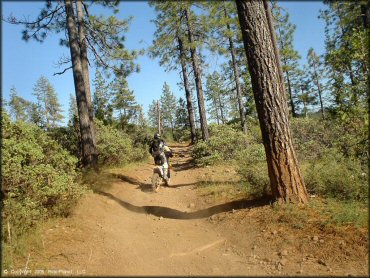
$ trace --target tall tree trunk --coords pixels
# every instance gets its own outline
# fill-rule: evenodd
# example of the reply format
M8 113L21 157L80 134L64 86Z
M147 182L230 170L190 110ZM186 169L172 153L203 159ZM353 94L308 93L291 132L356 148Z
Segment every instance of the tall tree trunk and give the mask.
M276 200L280 202L305 203L308 201L308 197L293 146L288 120L287 104L285 98L285 92L282 77L279 68L279 58L277 50L276 39L273 41L273 29L269 29L269 24L267 16L268 12L261 1L240 1L236 1L238 12L248 64L252 82L252 86L265 149L272 192Z
M290 103L292 111L292 115L293 117L297 117L296 110L295 112L295 107L293 99L292 91L291 86L289 73L288 71L284 72L286 73L287 83L288 87L288 91L290 100Z
M162 135L161 134L161 115L160 104L158 100L157 103L157 110L158 116L157 114L158 119L157 117L158 127L158 134Z
M303 108L305 118L307 118L307 103L305 99L304 94L303 85L301 88L302 95L301 93L302 97L302 101L304 106L304 110Z
M358 94L357 86L357 82L355 79L353 72L351 61L349 61L346 65L350 79L352 87L354 88L352 97L353 103L356 107L357 106L358 100L357 92ZM340 24L341 36L341 37L345 36L346 33L343 26L341 25ZM349 44L346 40L344 45L347 49L349 48ZM337 10L337 14L340 19L341 19L341 15L339 10Z
M202 133L202 138L205 142L209 137L209 135L205 108L204 97L202 86L201 77L201 70L199 66L199 61L198 56L196 52L196 48L193 46L191 46L190 49L192 60L194 74L195 78L195 82L197 93L199 113ZM188 29L188 40L190 44L194 44L193 32L193 28L189 16L189 10L185 8L185 16Z
M348 70L351 83L352 87L354 88L353 93L352 99L353 101L354 106L357 106L358 102L358 92L357 85L358 83L354 76L353 69L352 70L352 65L348 65Z
M242 95L240 83L240 75L238 66L236 60L236 55L235 50L234 43L231 37L228 38L229 42L229 48L232 60L232 63L235 81L236 87L237 96L239 112L240 115L241 125L244 134L245 133L247 132L246 124L246 120L245 116L244 107L242 99ZM225 17L228 17L227 12L225 7L224 6L224 11ZM231 28L229 24L227 24L227 28L231 33Z
M175 139L174 126L172 120L171 121L171 128L172 138Z
M222 123L224 124L226 122L225 120L223 107L220 95L218 95L218 99L220 114Z
M362 5L361 9L362 11L363 21L364 27L368 29L369 32L370 28L370 0L368 0L366 5Z
M285 92L284 79L282 67L280 59L279 49L278 47L277 38L273 22L273 20L270 8L268 4L267 0L263 0L263 4L266 16L267 23L269 31L270 31L270 35L272 43L273 50L274 52L276 65L278 70L278 73L280 81L281 91L285 93L284 94L283 96L286 102L286 96ZM285 104L286 114L288 110L288 109L286 105Z
M76 3L77 10L78 30L79 37L80 53L82 69L84 80L87 103L89 111L89 115L91 127L93 135L93 144L96 145L95 131L94 120L94 114L92 104L92 97L90 84L89 69L88 61L87 46L83 15L82 0L77 0Z
M320 105L321 109L322 119L325 119L325 116L323 103L322 96L322 92L318 76L315 61L313 64L314 70L315 82L318 90Z
M292 115L293 117L297 117L296 110L295 112L295 107L293 99L292 90L291 86L290 79L289 71L287 69L285 72L287 80L288 90L289 97L291 109L292 109ZM280 35L280 39L279 41L281 45L281 48L284 49L284 42ZM286 66L288 64L286 59L284 57L283 59L283 64ZM279 34L281 34L280 27L278 30ZM267 6L265 4L265 10ZM284 72L285 71L282 71L282 75ZM284 78L283 81L284 82L285 82Z
M213 101L213 105L215 106L216 112L216 120L218 125L220 125L220 121L219 108L216 98L214 98Z
M195 120L193 107L191 91L190 90L190 85L188 77L185 52L182 40L179 35L177 38L178 40L178 44L179 48L181 65L182 69L183 78L184 82L184 86L186 97L188 114L188 118L190 126L191 138L191 143L194 144L197 140L196 135Z
M82 164L86 167L97 167L97 160L96 149L94 143L93 135L90 122L89 113L87 102L87 98L85 90L85 86L82 69L80 55L76 25L74 13L72 0L65 0L65 4L67 19L67 25L70 48L73 71L74 83L75 84L76 98L78 108L79 118L82 146Z

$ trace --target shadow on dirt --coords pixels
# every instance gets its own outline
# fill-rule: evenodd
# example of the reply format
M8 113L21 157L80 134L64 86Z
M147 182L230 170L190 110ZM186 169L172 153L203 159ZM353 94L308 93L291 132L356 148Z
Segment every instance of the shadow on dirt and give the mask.
M223 204L218 205L205 209L200 210L193 212L185 212L170 208L159 206L136 206L129 203L120 199L109 193L101 191L94 191L94 193L102 195L107 197L115 201L123 207L133 212L145 214L151 214L159 217L161 216L165 218L174 219L185 219L183 220L206 218L219 213L235 210L241 209L258 207L268 205L272 201L271 198L267 197L251 200L239 200L230 202Z
M184 147L186 148L191 146L190 142L189 144L185 144L181 145L182 144L177 145L174 143L175 144L170 143L167 145L171 148L184 148Z
M150 183L144 183L132 177L121 174L111 174L111 177L116 178L124 182L126 182L133 185L137 185L143 192L148 192L152 191ZM198 181L198 182L179 184L171 184L170 186L166 186L166 188L173 189L182 187L191 186L199 186L206 185L209 183L206 181ZM218 181L212 181L211 183L214 185L221 184L219 185L228 184L239 184L239 182L229 181L225 182L225 181L216 182Z
M195 166L193 161L189 161L184 163L179 163L173 166L173 171L178 172L184 171L194 168Z
M131 183L129 184L141 186L143 183L137 180L136 179L125 175L119 174L113 173L115 174L110 174L115 178L117 178L124 182Z
M137 185L139 189L144 192L148 192L152 191L150 183L145 183L141 182L136 179L125 175L119 174L112 174L111 173L112 177L120 179L121 181L126 182L133 185ZM190 183L186 184L178 184L167 186L165 187L170 188L177 188L187 186L193 186L197 184L198 183Z

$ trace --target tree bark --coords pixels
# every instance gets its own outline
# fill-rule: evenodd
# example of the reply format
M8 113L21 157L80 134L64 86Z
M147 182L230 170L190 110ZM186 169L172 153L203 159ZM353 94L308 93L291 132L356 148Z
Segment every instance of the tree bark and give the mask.
M78 28L80 51L81 63L84 80L87 103L89 111L89 115L91 127L93 135L93 142L96 146L95 130L94 121L94 114L92 104L92 97L90 84L89 69L88 61L87 46L85 30L84 24L82 4L82 0L77 0L76 2L77 12Z
M277 38L273 22L271 11L267 1L263 0L263 3L266 15L267 22L269 31L270 31L270 35L275 56L276 61L275 61L277 66L278 72L280 79L280 83L282 93L283 92L285 92L284 80L283 72L281 63L280 58L279 50L277 42ZM285 100L286 102L286 97L285 93L284 94L283 96ZM287 106L284 107L286 107L286 111L288 111Z
M195 82L197 94L199 111L200 121L202 133L202 138L205 142L209 137L207 121L205 108L204 97L202 86L201 77L201 70L199 66L199 61L198 56L196 52L196 48L193 46L191 46L190 49L192 60L194 74L195 78ZM188 29L188 40L190 45L194 44L193 29L189 16L189 10L185 8L185 16Z
M179 48L181 65L182 69L183 78L184 82L184 86L186 97L188 114L188 118L190 126L191 138L191 143L194 144L197 140L196 135L195 120L193 106L191 93L190 89L190 85L188 77L186 62L185 50L184 49L182 40L178 35L177 40L178 38L178 44Z
M240 83L240 75L238 66L236 60L236 55L235 50L234 43L231 37L228 38L229 42L229 48L232 60L232 63L235 81L236 87L237 96L239 112L240 115L241 125L244 134L245 133L246 135L247 130L246 125L246 121L243 103L242 99L242 95ZM225 7L224 6L224 12L226 18L227 16L227 12ZM231 30L229 23L228 25L227 23L227 28L230 32Z
M97 166L97 157L89 115L86 92L80 56L80 51L78 41L77 31L73 7L72 0L65 0L65 4L67 20L67 26L70 48L74 80L79 117L82 151L82 165L87 168Z
M305 203L308 201L308 197L293 146L288 120L287 106L282 77L279 68L279 59L276 42L273 39L273 35L269 26L266 9L261 1L241 1L236 1L238 12L248 64L252 82L252 86L265 149L271 187L274 198L279 202Z

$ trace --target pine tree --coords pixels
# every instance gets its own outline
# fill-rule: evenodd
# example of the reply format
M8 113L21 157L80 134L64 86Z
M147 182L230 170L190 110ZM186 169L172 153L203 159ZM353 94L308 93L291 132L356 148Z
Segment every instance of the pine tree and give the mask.
M289 102L293 118L297 116L296 109L294 105L294 97L292 81L293 75L297 75L298 70L299 66L298 62L301 57L298 53L294 48L294 34L296 26L290 22L289 16L288 12L283 9L274 2L272 8L272 12L274 20L274 26L277 33L277 39L282 65L282 70L284 74L285 82L289 97Z
M227 120L227 109L225 104L227 103L226 98L225 100L226 95L223 82L224 81L219 73L216 71L206 77L206 88L205 92L207 101L209 101L208 112L212 119L216 120L217 124L224 124Z
M69 112L68 110L69 116L68 123L70 124L74 124L77 120L78 122L78 112L76 98L71 94L70 93L69 108Z
M63 117L60 103L58 101L56 93L53 87L49 81L42 75L38 80L34 87L34 94L37 100L37 104L40 109L41 117L42 115L42 120L45 124L45 128L48 129L57 127L64 117Z
M149 48L149 52L152 57L158 57L160 60L160 65L165 67L166 71L181 69L183 86L185 93L187 105L192 143L196 143L196 130L195 115L196 111L193 106L194 101L191 94L188 68L190 60L188 56L187 41L183 17L183 7L189 4L185 3L182 3L151 1L150 5L154 7L157 15L154 21L156 28L154 36L153 45Z
M308 72L309 78L312 83L314 83L317 90L318 95L319 99L321 113L322 115L322 119L325 119L325 117L323 99L323 86L321 81L324 76L324 69L322 66L322 62L320 61L320 57L316 54L313 48L311 47L308 51L307 58L307 62L309 67Z
M367 33L363 20L363 14L361 8L367 5L367 0L362 0L357 2L345 1L323 1L327 6L327 10L321 11L320 18L324 19L326 24L325 29L325 42L326 48L325 59L325 63L329 68L329 82L336 106L337 112L341 114L355 111L358 106L366 107L367 88L366 79L362 77L369 75L369 55L366 37Z
M133 122L136 126L141 127L143 128L147 126L147 122L144 115L143 110L143 109L142 105L138 105L136 109L136 112L134 116L133 117Z
M118 120L122 129L125 130L130 121L135 114L138 108L133 91L128 88L128 84L126 78L122 75L117 75L112 84L113 101L112 101L113 109L118 111Z
M34 103L31 102L28 108L28 112L29 122L33 123L42 128L45 126L41 112L40 106L38 104Z
M186 104L185 100L181 97L180 97L176 108L175 119L175 127L178 129L185 129L189 127L188 111L186 108Z
M191 11L189 6L185 6L183 10L185 22L187 27L188 43L191 55L191 59L193 68L193 73L194 75L198 101L199 117L202 134L202 138L204 141L208 140L209 136L205 105L204 100L202 81L201 61L197 52L198 48L203 44L199 39L195 39L195 34L198 30L194 27L199 25L204 26L205 25L197 24L197 16Z
M281 202L304 203L308 201L308 197L293 146L288 120L288 109L285 96L285 90L278 49L275 30L273 28L270 8L267 1L251 1L241 0L236 2L237 4L238 14L242 32L244 45L248 62L248 68L250 72L255 100L266 156L272 192L276 200Z
M113 118L112 117L110 109L109 110L110 104L110 98L109 85L108 85L103 77L102 72L97 69L95 73L95 77L93 83L94 88L93 101L93 109L95 118L96 118L102 121L106 124L110 123L109 119Z
M18 95L15 87L13 86L10 90L10 99L8 105L10 109L10 114L16 122L17 121L27 121L28 119L27 111L29 107L30 103L30 102L26 100L19 96Z
M148 113L148 117L149 125L154 128L157 128L159 134L162 134L162 125L163 127L162 121L160 128L158 125L158 116L160 112L160 109L158 109L158 101L154 100L153 100L151 104L149 106Z
M312 83L311 83L307 74L302 74L299 80L300 85L299 86L299 92L300 92L297 96L297 98L299 102L303 106L301 110L301 114L303 114L305 118L307 118L310 107L316 105L316 97L313 91ZM307 67L303 70L307 72Z
M229 66L232 71L232 75L230 80L234 81L235 90L232 90L237 96L230 96L231 100L236 100L238 116L243 132L246 133L245 108L242 96L242 90L240 68L238 64L240 57L238 57L238 48L240 48L241 37L240 28L238 24L235 3L227 1L208 2L204 2L204 6L208 8L208 13L206 19L209 23L211 31L212 39L211 45L213 46L211 49L221 54L228 55L230 58ZM241 55L245 55L243 51Z
M88 3L77 0L77 15L75 12L74 5L74 1L68 0L54 2L48 0L35 21L22 21L10 15L7 20L9 23L24 25L23 38L26 41L33 39L42 43L51 32L59 33L64 32L68 34L67 39L61 39L60 44L70 48L71 57L65 61L61 61L61 65L72 64L61 72L55 74L62 74L67 70L72 68L73 72L77 102L78 106L81 137L83 148L83 165L86 167L95 167L97 164L97 155L95 143L95 137L92 108L87 58L89 49L94 61L96 65L114 73L127 75L138 68L133 61L137 55L136 51L128 51L124 45L124 37L122 33L127 31L129 20L119 20L114 16L96 16L89 13L91 5L98 3L117 12L119 1L101 1Z
M68 135L70 138L71 142L76 142L76 144L75 145L70 147L71 152L79 158L82 158L82 144L80 134L81 134L80 130L79 119L78 108L76 99L73 94L70 94L68 115L68 131L69 131Z
M170 128L171 130L172 135L174 138L174 131L176 118L177 102L176 98L172 92L171 91L169 85L165 82L163 86L161 98L160 96L161 114L161 116L163 121L164 127Z

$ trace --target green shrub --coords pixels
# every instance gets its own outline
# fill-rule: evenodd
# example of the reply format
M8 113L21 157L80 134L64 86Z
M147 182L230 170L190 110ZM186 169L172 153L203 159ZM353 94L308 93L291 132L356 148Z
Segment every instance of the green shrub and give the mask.
M367 168L361 167L360 161L349 157L346 157L335 149L329 149L316 160L310 163L304 173L305 182L308 190L311 192L327 197L333 197L344 200L363 200L367 199L368 193L368 173Z
M3 138L2 153L2 189L4 194L2 215L4 223L10 224L13 239L24 234L39 221L48 217L66 215L70 212L71 207L75 204L78 199L84 192L84 187L76 183L77 173L75 169L77 159L72 156L42 130L35 125L22 122L11 122L9 116L3 112L2 123ZM3 231L5 241L8 234Z
M368 208L367 204L365 204L354 201L347 202L339 201L336 199L331 199L326 199L326 206L322 209L322 213L330 216L330 222L333 222L338 225L346 225L350 224L359 227L368 227L368 216L369 218Z
M62 146L62 148L69 151L69 153L77 158L80 158L82 154L81 155L80 139L79 128L75 125L76 126L72 126L60 127L54 128L49 131L48 130L48 135Z
M270 184L267 167L267 164L265 156L265 152L263 144L251 144L245 149L238 152L236 158L237 172L243 181L247 183L251 190L253 192L257 195L261 195L268 192Z
M96 119L96 136L97 148L99 156L99 164L108 166L109 165L121 165L129 162L130 161L138 161L144 158L147 154L147 150L143 146L139 147L134 147L133 143L130 137L125 133L111 126L105 125L100 121Z
M206 141L200 141L193 147L192 154L195 159L195 162L199 165L208 165L213 164L220 161L228 161L234 159L237 153L242 150L248 147L248 141L254 140L248 136L230 126L226 125L210 125L210 138Z
M362 118L349 118L345 121L338 119L328 119L324 120L307 118L291 118L290 123L292 133L294 146L297 152L299 160L316 160L325 153L328 148L335 148L344 155L348 157L355 157L360 160L363 165L367 164L368 155L368 140L367 125Z
M189 129L190 128L177 128L176 130L175 128L174 138L176 142L190 142L191 140L191 133Z
M328 121L324 121L315 119L307 118L292 118L290 121L294 147L298 156L298 161L307 160L315 160L328 148L333 147L334 141L338 136Z

